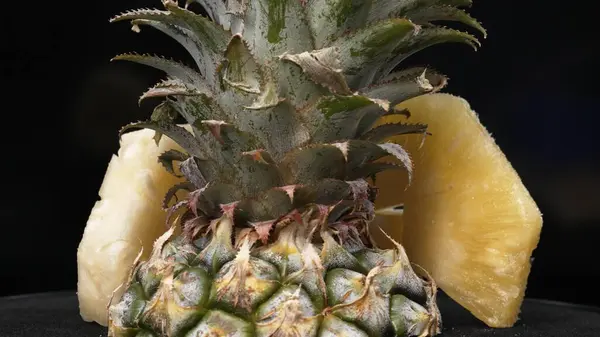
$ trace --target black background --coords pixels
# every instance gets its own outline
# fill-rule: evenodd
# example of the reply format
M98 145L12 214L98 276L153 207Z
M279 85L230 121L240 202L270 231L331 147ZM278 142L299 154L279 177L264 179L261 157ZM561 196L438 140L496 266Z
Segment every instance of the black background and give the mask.
M137 107L137 96L162 76L156 70L128 63L110 63L109 59L116 54L130 51L155 52L186 60L184 51L168 38L148 28L135 35L127 23L108 24L109 17L124 10L143 7L160 7L160 0L82 2L48 1L39 4L13 1L3 7L1 52L2 78L2 166L4 170L1 210L0 255L0 295L70 289L76 287L76 250L110 157L118 148L117 130L126 123L149 116L153 102ZM479 0L470 12L485 24L489 35L477 53L462 45L436 46L411 58L407 63L431 65L451 77L447 91L467 98L521 176L544 214L544 226L541 242L537 249L527 294L534 297L600 305L600 292L596 286L599 272L597 248L600 231L600 158L598 148L598 76L596 23L581 2L522 1L508 2Z

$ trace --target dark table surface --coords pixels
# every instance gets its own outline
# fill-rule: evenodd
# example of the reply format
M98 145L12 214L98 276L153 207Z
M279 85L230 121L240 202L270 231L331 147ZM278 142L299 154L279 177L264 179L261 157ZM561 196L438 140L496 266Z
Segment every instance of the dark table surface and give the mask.
M546 301L527 299L523 305L521 319L513 328L505 329L494 329L488 328L474 318L466 311L442 294L438 297L444 323L444 329L441 337L483 337L488 336L509 337L595 337L600 336L600 309ZM96 324L83 322L79 316L77 299L74 292L53 292L55 293L35 294L0 298L0 337L106 337L106 329Z

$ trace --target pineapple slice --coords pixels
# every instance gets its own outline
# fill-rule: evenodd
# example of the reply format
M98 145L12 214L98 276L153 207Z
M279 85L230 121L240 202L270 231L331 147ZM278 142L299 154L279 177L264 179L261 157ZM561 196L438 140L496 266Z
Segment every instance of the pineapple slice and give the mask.
M143 258L147 257L151 251L153 241L165 232L166 213L162 209L162 200L168 189L180 180L166 171L157 160L158 155L169 149L182 149L168 137L162 137L158 147L153 139L154 131L146 129L123 134L118 155L111 159L99 192L101 200L96 202L89 217L77 254L78 276L78 295L81 316L86 321L94 321L102 325L107 326L107 306L113 293L122 283L126 281L135 259L143 246Z
M406 175L395 171L388 171L377 176L376 184L381 189L377 204L382 215L377 221L381 228L404 245L411 261L428 271L441 289L490 327L510 327L516 322L523 298L530 269L530 258L539 240L542 224L541 214L518 175L465 100L446 94L433 94L408 100L398 107L411 111L410 123L428 123L430 135L424 140L419 136L398 136L394 140L405 147L413 157L415 169L412 185L405 189ZM377 230L374 236L382 246L390 245ZM395 211L391 206L404 203L404 211ZM398 122L392 115L380 123Z

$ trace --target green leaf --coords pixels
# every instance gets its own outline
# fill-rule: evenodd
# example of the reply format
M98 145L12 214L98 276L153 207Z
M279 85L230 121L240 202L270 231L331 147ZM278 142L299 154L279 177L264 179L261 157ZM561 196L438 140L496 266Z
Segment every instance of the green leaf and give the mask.
M178 21L180 25L192 31L206 46L210 51L216 55L221 55L225 49L231 37L230 33L226 31L219 25L209 19L178 6L177 2L168 0L162 2L165 7Z
M370 111L362 116L361 120L358 123L354 137L354 138L358 138L362 135L369 131L381 117L394 115L398 117L403 116L401 117L410 118L410 111L407 109L400 109L396 106L391 106L389 110L382 113L379 111Z
M224 146L225 150L240 154L243 152L254 149L261 146L254 136L249 133L240 131L238 128L233 125L223 121L210 120L206 120L201 123L206 126L219 143Z
M480 44L476 37L470 34L456 30L443 27L437 27L424 27L416 34L398 44L392 53L394 56L389 58L389 60L383 64L375 74L369 76L365 75L360 83L365 84L369 84L385 77L397 66L408 57L424 49L437 44L446 43L463 43L473 47L476 51Z
M369 23L379 21L391 17L404 17L410 10L414 11L438 5L443 5L457 7L467 7L472 4L472 0L373 0L373 3L369 9L366 21Z
M222 213L221 206L235 202L239 200L243 197L239 188L239 186L217 182L212 182L202 189L197 197L196 205L199 210L210 217L219 217Z
M221 54L230 38L230 34L213 22L201 16L181 8L177 4L170 1L165 1L164 4L168 11L152 10L146 9L130 11L117 16L110 21L113 22L128 20L144 20L155 22L154 27L163 31L174 38L184 46L190 53L194 59L203 75L204 75L209 83L214 83L214 76L216 65L221 58Z
M350 96L327 96L323 98L317 106L317 107L326 117L328 119L335 115L346 112L350 112L362 108L376 104L373 100L365 96L355 95Z
M383 78L374 85L367 88L364 92L365 96L376 99L384 99L390 102L390 108L406 100L426 93L435 92L443 88L447 83L446 77L434 71L423 68L411 68L401 71L395 72Z
M181 152L173 149L161 153L158 157L158 160L165 169L170 173L178 177L182 176L175 173L174 166L174 161L183 162L190 157L186 154Z
M418 123L414 124L409 124L398 122L400 123L393 123L383 124L372 129L361 135L360 140L367 140L373 142L379 142L384 140L390 137L401 135L412 134L425 134L427 129L427 125Z
M307 73L304 72L303 69L293 62L279 62L275 71L278 80L280 96L285 98L300 114L310 111L307 107L311 107L324 95L330 94L329 90L312 80ZM305 117L313 124L318 124L318 120L314 120L319 116L310 115Z
M151 120L155 122L174 123L178 115L177 111L173 107L169 101L164 101L157 105L154 109L151 116Z
M434 5L416 9L406 13L406 17L410 19L417 24L426 24L433 21L453 21L462 23L476 29L486 37L487 33L484 27L475 19L463 10L456 7L445 5Z
M199 128L202 120L220 119L226 118L226 115L210 93L199 93L198 95L190 96L178 96L175 101L171 101L171 103L178 113L191 125L196 128Z
M373 0L309 0L306 9L309 24L315 40L315 47L320 49L330 44L333 40L349 30L363 25L370 6Z
M121 135L128 130L138 128L146 128L158 131L170 138L182 147L190 155L200 158L204 158L204 153L203 148L193 135L184 128L171 123L148 121L141 121L125 125L120 131L119 135Z
M130 10L115 16L109 20L111 23L123 21L141 19L146 20L150 20L172 24L176 24L176 22L173 18L169 16L169 12L156 9L137 9L133 10Z
M361 140L351 140L346 142L337 144L337 146L346 150L347 166L347 175L346 179L354 180L359 178L366 177L361 175L364 170L364 167L371 164L377 160L390 156L396 158L409 174L409 179L411 178L412 172L412 163L409 154L400 145L392 143L377 144L373 142Z
M254 100L252 104L248 106L244 106L244 108L252 110L262 110L272 108L276 106L283 101L283 98L280 98L277 86L275 82L269 79L266 79L264 84L261 89L261 93L256 100Z
M204 8L208 15L210 19L219 24L226 30L230 29L229 28L229 17L228 10L223 0L186 0L186 8L193 3L198 3ZM233 1L228 1L228 3L235 2Z
M314 142L329 142L339 140L343 140L355 137L358 125L365 115L370 114L381 115L389 108L387 102L371 99L367 96L355 95L350 96L329 96L323 97L317 105L316 109L326 117L320 126L314 133Z
M215 67L213 66L209 69L207 69L208 64L205 59L208 55L205 55L206 51L201 48L202 44L194 34L190 31L174 24L170 24L158 21L143 19L136 19L131 21L132 29L136 32L140 33L140 26L144 25L149 26L165 34L175 40L187 50L196 64L201 74L205 75L206 73L215 71Z
M197 140L205 150L208 156L216 160L219 155L221 149L214 137L206 131L206 127L202 123L203 120L219 119L225 118L225 114L209 93L203 93L195 96L176 96L176 101L169 101L174 108L187 122L190 125Z
M377 69L383 61L390 57L392 51L404 42L408 40L415 35L417 28L413 23L405 19L391 19L378 22L374 24L361 29L348 35L344 35L334 42L333 46L339 49L340 57L340 66L346 76L350 87L354 89L361 87L358 83L361 83L361 77Z
M343 180L326 178L313 183L300 186L295 189L293 198L294 208L301 208L311 204L326 205L333 205L342 200L351 199L352 190L349 184Z
M211 162L207 161L202 161L199 166L199 159L194 157L190 157L184 161L180 165L180 170L183 175L191 183L197 188L203 188L212 178L216 177L214 170L210 170L212 167ZM202 171L199 167L202 166Z
M423 68L411 68L401 71L395 72L381 79L378 83L367 88L363 94L366 96L376 98L384 98L390 100L389 108L393 110L396 109L397 104L409 99L425 94L437 91L444 87L447 84L446 77L434 71ZM391 111L372 110L362 115L357 127L354 136L358 137L371 129L374 124L381 116L397 112ZM409 112L405 111L400 113L405 115Z
M170 105L168 101L161 103L155 107L152 113L151 117L151 121L163 123L174 123L175 119L176 119L178 114L176 110ZM155 131L154 139L157 146L158 146L162 135L159 131Z
M158 56L135 54L123 54L115 56L112 60L122 60L134 62L152 67L160 70L166 73L170 78L176 78L189 85L203 87L205 83L203 77L196 71L178 62Z
M292 209L292 202L289 196L286 192L279 189L269 189L258 195L251 198L242 199L236 206L236 218L241 217L243 221L252 222L256 222L274 220L289 213Z
M289 54L285 53L279 57L280 59L292 62L298 65L307 74L310 79L328 89L333 93L340 95L350 95L352 92L348 86L340 68L340 64L339 53L337 49L332 47L322 49L310 52L303 52L299 54Z
M375 162L373 163L369 163L355 169L348 174L348 179L355 179L373 177L378 173L390 170L406 170L405 166L394 163L380 162Z
M310 184L326 178L344 179L346 173L345 171L346 161L344 153L337 147L333 145L321 144L316 144L308 147L293 150L286 154L279 165L285 185L306 184Z
M261 82L262 78L259 67L253 56L250 52L246 44L242 39L241 36L236 34L231 40L225 52L225 56L226 60L223 78L224 82L235 88L251 94L261 94Z
M256 0L248 2L244 17L244 25L243 34L244 40L248 41L250 49L257 58L263 60L268 60L285 52L296 53L314 49L313 43L309 28L305 18L304 8L300 1L296 0Z
M186 84L180 80L176 79L171 79L167 80L164 80L158 83L143 93L139 99L139 103L148 98L158 97L177 96L192 96L199 95L204 93L196 88Z
M176 193L182 190L185 190L189 192L193 191L196 187L191 183L186 181L184 182L178 183L171 187L169 189L165 195L165 196L162 203L162 208L166 210L170 208L169 204L173 198L176 198L176 202L177 200L178 202Z
M349 172L365 164L381 158L387 155L387 152L382 149L375 143L369 141L359 140L351 140L341 143L336 143L337 147L345 149L347 170Z
M288 101L283 101L273 107L262 110L247 110L239 112L235 119L235 124L243 131L253 135L264 145L264 149L277 161L281 159L283 155L292 149L304 144L310 140L309 130L302 120L302 117Z
M393 143L384 143L378 145L379 147L398 160L399 160L406 170L408 174L408 180L410 184L412 177L412 170L413 168L412 161L409 154L401 145Z
M237 163L238 168L236 180L236 184L243 190L243 194L251 196L263 191L282 185L283 181L278 168L274 163L263 160L258 160L255 156L244 153L238 164ZM263 154L263 158L267 154Z

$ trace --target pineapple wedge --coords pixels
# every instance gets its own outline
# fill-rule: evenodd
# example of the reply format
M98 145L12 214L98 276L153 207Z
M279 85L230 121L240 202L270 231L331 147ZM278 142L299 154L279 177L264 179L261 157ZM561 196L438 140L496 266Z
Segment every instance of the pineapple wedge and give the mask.
M156 159L160 154L170 149L182 149L168 137L162 137L158 147L153 139L154 131L146 129L123 134L117 156L112 157L99 192L100 199L93 207L77 252L78 278L78 288L77 292L80 306L80 314L85 321L94 321L102 325L107 326L107 306L114 291L126 280L136 257L143 246L143 258L147 257L151 251L153 241L166 231L165 224L166 213L161 208L163 198L168 189L180 180L166 171Z
M413 158L415 169L412 184L405 190L406 174L390 171L377 175L376 185L381 189L376 205L382 215L377 223L383 230L404 245L411 261L428 271L441 289L490 327L510 327L516 322L523 298L530 269L530 258L539 241L542 224L541 213L517 174L485 128L480 123L476 114L464 99L447 94L432 94L408 100L398 107L411 111L410 123L428 123L430 135L424 140L419 136L398 136L393 140L406 147ZM375 239L383 246L390 245L378 231L374 230ZM404 203L404 210L395 212L391 206ZM399 122L390 116L380 123Z

